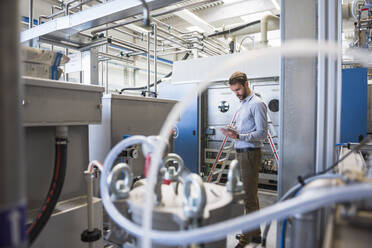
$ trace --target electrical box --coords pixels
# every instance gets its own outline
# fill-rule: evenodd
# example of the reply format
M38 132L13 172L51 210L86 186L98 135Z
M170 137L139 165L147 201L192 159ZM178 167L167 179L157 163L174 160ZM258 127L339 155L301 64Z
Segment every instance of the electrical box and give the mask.
M368 72L367 68L353 68L349 69L342 69L342 93L341 116L341 138L340 142L344 143L347 142L358 142L366 136L367 132L367 120L368 80Z

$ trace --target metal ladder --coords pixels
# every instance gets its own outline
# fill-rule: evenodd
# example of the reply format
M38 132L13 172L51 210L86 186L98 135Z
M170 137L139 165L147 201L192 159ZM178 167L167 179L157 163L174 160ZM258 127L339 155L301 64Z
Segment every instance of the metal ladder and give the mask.
M216 184L220 182L221 178L227 164L227 162L231 152L232 152L234 146L234 142L231 142L231 145L223 148L223 152L226 152L226 154L225 158L219 159L217 163L217 164L221 164L221 168L212 173L214 174L212 175L218 175L216 180L211 183L216 183Z

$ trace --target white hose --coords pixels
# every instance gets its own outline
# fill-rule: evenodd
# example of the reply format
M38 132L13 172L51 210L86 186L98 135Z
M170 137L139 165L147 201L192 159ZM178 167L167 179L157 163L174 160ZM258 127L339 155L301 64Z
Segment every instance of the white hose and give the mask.
M359 189L351 195L345 194L339 194L338 189L334 193L335 197L325 196L326 192L323 192L323 197L318 200L300 198L295 200L290 200L264 209L258 212L231 220L190 231L172 232L155 231L151 229L152 212L154 200L153 193L153 189L157 180L157 175L160 167L161 155L165 148L165 144L162 142L157 146L152 158L148 181L146 188L146 198L144 210L143 229L124 218L111 202L107 186L105 179L116 157L122 151L122 147L127 146L141 142L146 142L146 138L142 136L134 136L122 141L111 150L104 163L104 172L101 178L101 188L102 200L105 207L111 218L121 227L134 235L143 237L142 247L150 247L152 238L153 242L173 245L190 243L207 242L225 237L227 233L240 230L251 230L259 226L259 224L276 219L281 219L294 214L312 210L325 204L330 204L336 202L339 198L343 200L353 200L372 195L370 187L368 193L364 190L367 185L361 185ZM289 41L280 48L269 48L247 52L244 57L232 58L228 58L225 64L220 68L213 68L214 72L225 70L233 71L235 64L266 57L272 59L279 59L280 56L293 57L311 57L315 56L320 52L327 54L337 55L341 54L341 49L334 43L313 41L311 40ZM210 83L207 77L200 84L172 109L160 132L160 136L162 140L167 140L175 123L180 115L186 108L194 97L204 91ZM372 56L367 51L356 51L350 52L361 64L372 63ZM357 186L351 186L342 190L346 191L352 191Z
M143 230L141 227L133 223L129 220L122 216L123 215L119 212L111 201L107 180L111 169L115 160L120 153L125 149L130 146L137 144L147 143L147 140L145 136L132 136L128 138L121 141L115 145L106 157L104 162L102 174L100 180L100 184L101 196L102 202L107 212L110 216L112 220L116 222L121 227L135 235L139 235L140 236L144 235Z
M232 219L208 226L186 231L159 231L153 230L147 233L153 242L160 244L173 245L180 245L206 243L222 239L228 234L242 230L246 232L258 228L261 223L267 222L275 220L279 221L291 216L312 211L335 203L359 200L372 197L372 183L361 183L348 186L343 186L336 188L326 188L309 191L299 196L289 200L278 203L242 217ZM112 216L112 212L109 212L110 215L121 228L134 231L135 235L141 236L144 234L143 229L127 220L125 226L115 218L123 219L122 215ZM111 211L107 207L106 210Z

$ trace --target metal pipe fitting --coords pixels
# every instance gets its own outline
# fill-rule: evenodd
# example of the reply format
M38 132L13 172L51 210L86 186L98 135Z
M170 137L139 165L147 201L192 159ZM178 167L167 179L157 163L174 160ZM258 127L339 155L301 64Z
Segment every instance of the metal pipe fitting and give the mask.
M147 93L148 95L146 96L150 96L151 79L150 74L151 73L150 70L150 51L151 53L150 48L150 44L151 46L150 40L150 36L151 32L149 31L147 34Z
M173 181L177 181L179 177L182 173L185 167L184 166L184 162L182 158L177 154L173 153L169 153L164 160L163 165L163 166L166 170L164 177L165 179ZM177 167L177 171L174 166L170 166L169 163L172 162L176 162L178 166Z
M110 173L107 179L107 183L110 187L111 197L113 200L126 199L129 195L133 180L133 175L131 170L129 166L125 163L118 163L113 169Z
M194 219L199 218L203 216L204 210L206 203L206 192L201 177L196 174L192 173L186 177L184 184L183 193L184 193L183 204L183 209L185 218L190 219ZM192 188L194 186L196 193L194 196L191 192L193 191Z
M157 73L158 75L157 68L157 24L154 23L153 25L154 41L154 86L155 98L157 95Z

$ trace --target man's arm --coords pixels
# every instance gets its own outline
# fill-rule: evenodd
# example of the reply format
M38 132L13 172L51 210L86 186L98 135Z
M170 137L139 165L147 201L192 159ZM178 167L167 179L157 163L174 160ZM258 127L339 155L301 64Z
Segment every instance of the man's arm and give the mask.
M268 126L267 125L267 110L266 105L262 102L258 103L255 103L252 107L256 129L255 131L245 134L239 134L239 140L251 142L252 141L262 141L266 139Z

